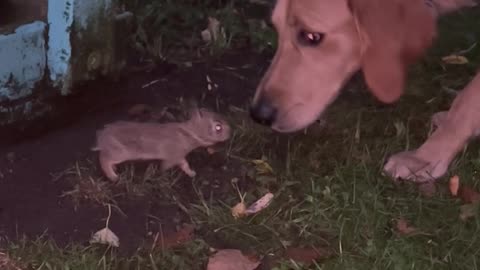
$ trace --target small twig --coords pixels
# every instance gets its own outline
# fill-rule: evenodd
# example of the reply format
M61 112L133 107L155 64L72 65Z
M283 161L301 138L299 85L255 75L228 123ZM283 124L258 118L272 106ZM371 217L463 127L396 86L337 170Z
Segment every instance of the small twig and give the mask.
M158 238L160 234L158 231L155 235L153 243L152 244L151 251L152 253L154 249L155 249L157 241L158 241ZM162 238L162 250L163 248L163 236Z
M82 175L78 161L75 163L75 165L77 174L80 179L82 178Z
M109 205L114 207L118 212L120 214L124 217L126 218L128 217L126 213L117 205L116 206L116 201L112 199L111 199L114 204L112 205L113 204L109 204Z
M106 226L104 227L108 228L109 227L109 223L111 215L111 205L109 204L107 204L108 208L108 216L106 222Z
M445 87L447 86L442 86L442 90L443 90L448 94L455 96L459 93L455 90L451 88Z
M456 55L461 55L465 54L469 52L475 48L477 44L477 42L474 43L468 48L464 50L461 50L456 53Z
M142 89L150 86L159 82L161 80L159 79L155 80L154 80L150 82L143 85L142 85L141 89L142 87Z
M162 250L165 250L164 236L162 224L160 222L159 230L160 228L160 232L161 242Z
M244 200L246 196L246 193L245 193L242 195L238 186L238 183L236 182L232 182L232 184L236 190L238 194L242 204L243 202L244 204Z
M238 156L233 154L230 154L229 156L230 158L245 162L249 162L249 160Z

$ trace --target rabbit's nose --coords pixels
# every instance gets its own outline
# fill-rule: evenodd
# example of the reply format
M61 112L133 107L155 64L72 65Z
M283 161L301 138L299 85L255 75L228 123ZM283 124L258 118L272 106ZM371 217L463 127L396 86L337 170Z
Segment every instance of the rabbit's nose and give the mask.
M250 109L250 115L253 120L258 123L264 125L269 126L275 121L277 114L277 108L266 99L262 97L263 98L260 98L256 104L252 104L251 108Z

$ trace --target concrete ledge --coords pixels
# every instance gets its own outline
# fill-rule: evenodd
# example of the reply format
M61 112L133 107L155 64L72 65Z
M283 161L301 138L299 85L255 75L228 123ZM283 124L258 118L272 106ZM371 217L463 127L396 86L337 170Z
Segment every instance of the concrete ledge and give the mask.
M46 44L45 39L46 23L37 21L33 23L20 26L13 33L6 35L0 35L0 103L12 101L31 95L35 84L40 81L44 77L46 66Z

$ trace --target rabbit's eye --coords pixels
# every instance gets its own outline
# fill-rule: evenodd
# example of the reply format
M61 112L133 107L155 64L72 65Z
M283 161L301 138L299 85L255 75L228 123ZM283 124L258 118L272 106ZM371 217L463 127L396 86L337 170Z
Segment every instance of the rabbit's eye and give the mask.
M216 129L214 130L218 133L221 132L223 128L220 124L216 124L214 128Z

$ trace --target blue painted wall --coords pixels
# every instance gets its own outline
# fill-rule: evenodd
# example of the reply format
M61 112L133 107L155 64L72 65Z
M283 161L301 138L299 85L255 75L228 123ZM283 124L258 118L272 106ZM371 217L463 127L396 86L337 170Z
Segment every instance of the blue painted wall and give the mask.
M62 93L67 93L70 86L70 64L72 51L72 47L70 42L71 32L74 16L73 14L74 10L73 0L49 0L47 17L49 27L48 44L48 67L50 74L50 79L53 86L59 88Z
M105 75L118 70L118 65L115 52L114 30L115 18L113 10L115 0L48 0L47 22L38 21L17 27L13 33L0 34L0 126L9 123L27 118L33 118L42 114L51 108L43 101L47 96L56 95L70 95L78 82L94 79L99 75Z
M7 35L0 35L0 102L22 98L31 94L34 87L37 82L42 79L45 73L46 63L46 47L45 36L46 24L43 22L35 22L30 24L19 26L15 32Z

